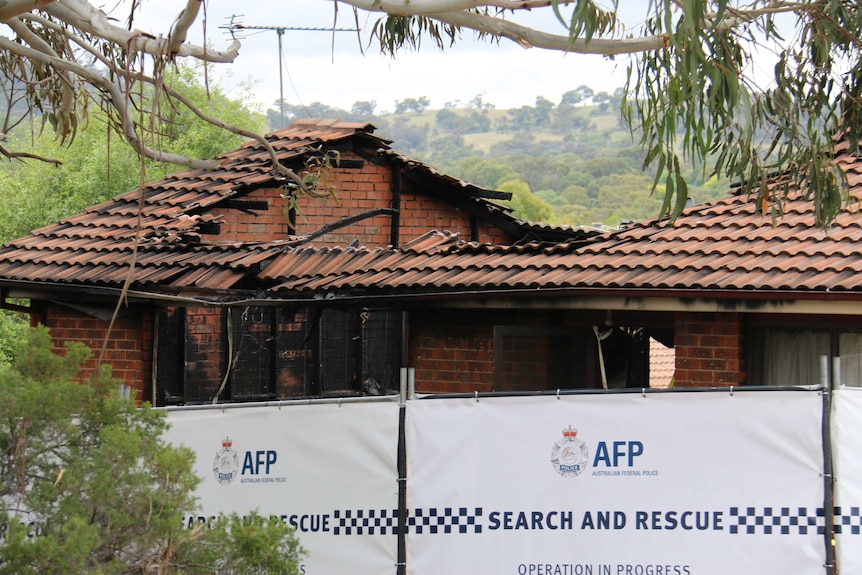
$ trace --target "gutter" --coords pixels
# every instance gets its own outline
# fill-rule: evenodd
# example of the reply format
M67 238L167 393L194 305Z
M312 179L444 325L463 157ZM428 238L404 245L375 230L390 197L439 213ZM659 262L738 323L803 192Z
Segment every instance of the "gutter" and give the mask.
M186 296L127 289L126 296L132 303L161 302L183 305L200 305L221 308L249 306L277 307L287 305L322 303L342 304L368 302L398 302L409 304L420 302L436 307L502 309L551 309L620 310L658 312L721 312L848 315L862 316L862 293L852 292L738 291L716 290L681 290L651 289L631 290L600 288L512 288L502 289L463 290L431 293L370 294L359 295L312 292L304 296L282 297L260 297L260 291L224 292L207 296ZM35 292L46 299L56 299L57 295L77 291L107 298L118 298L122 292L121 288L99 287L57 283L7 282L0 289L0 306L28 313L30 308L5 303L13 286L31 294L17 294L13 297L32 298Z

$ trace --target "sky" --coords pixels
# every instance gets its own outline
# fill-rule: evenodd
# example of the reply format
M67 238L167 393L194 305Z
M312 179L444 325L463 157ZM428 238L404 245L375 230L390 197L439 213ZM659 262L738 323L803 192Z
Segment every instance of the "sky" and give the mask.
M218 65L219 83L229 88L242 82L253 82L253 97L265 108L273 108L282 90L286 102L297 106L319 102L348 110L356 101L375 101L377 114L392 111L398 99L428 97L431 108L442 108L445 104L458 101L466 103L480 94L484 102L502 109L534 104L538 95L557 103L566 91L585 85L596 91L611 92L624 85L628 58L624 56L613 61L601 56L569 54L533 48L525 49L505 39L499 43L475 42L472 33L465 31L457 47L441 51L430 41L417 52L403 51L393 58L382 55L378 46L369 43L368 34L379 15L360 12L361 43L355 32L285 30L282 39L283 74L280 82L278 34L275 30L247 30L239 36L243 46L234 64ZM217 49L225 49L230 43L229 25L232 18L247 27L324 28L333 26L335 4L330 0L245 0L241 2L209 0L206 19L207 42ZM175 0L144 0L138 27L147 32L166 34L182 3ZM527 15L532 21L555 32L564 31L551 12L543 10ZM355 28L356 22L350 7L340 2L335 25L340 28ZM203 18L199 18L190 33L190 41L201 43L203 36Z

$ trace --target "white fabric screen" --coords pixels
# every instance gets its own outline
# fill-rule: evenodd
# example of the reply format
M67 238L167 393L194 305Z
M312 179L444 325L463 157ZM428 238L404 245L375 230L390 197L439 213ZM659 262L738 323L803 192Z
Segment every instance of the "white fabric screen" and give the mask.
M821 574L825 562L820 393L803 391L772 391L768 392L632 394L421 400L407 403L408 503L407 567L409 575L548 575L581 573L627 575Z
M831 435L833 450L835 517L834 516L836 551L838 568L840 573L862 573L862 504L862 389L857 388L837 389L833 393L832 430Z
M391 401L378 403L324 403L312 405L294 404L277 407L220 408L168 412L172 442L190 447L196 454L196 472L204 479L197 492L202 507L199 515L185 519L190 526L217 514L236 512L241 515L254 510L265 516L276 516L295 527L301 544L308 552L300 572L310 575L393 575L397 561L397 519L398 497L397 451L399 405Z

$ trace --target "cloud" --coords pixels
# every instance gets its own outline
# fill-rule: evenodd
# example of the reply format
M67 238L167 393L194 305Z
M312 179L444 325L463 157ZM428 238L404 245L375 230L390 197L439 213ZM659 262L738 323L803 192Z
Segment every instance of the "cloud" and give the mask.
M372 15L362 20L363 40L361 45L355 33L285 30L281 37L283 73L279 80L279 38L275 27L323 28L333 25L333 3L326 0L292 0L285 2L266 0L246 0L240 5L222 0L210 0L207 14L207 39L218 48L224 48L231 39L225 27L232 15L248 27L271 27L267 30L245 29L239 57L233 65L223 66L218 76L228 88L234 83L251 80L255 83L254 97L265 107L272 107L282 88L285 100L293 104L319 102L347 109L356 101L376 100L379 111L392 110L396 100L426 96L434 109L456 100L466 102L481 93L485 102L503 108L531 105L539 95L557 103L564 92L585 84L597 91L611 91L624 85L626 58L619 59L619 64L599 56L565 54L537 49L526 50L508 41L498 43L476 42L466 34L455 48L440 51L429 41L419 52L405 51L392 58L380 54L376 45L367 46L367 34L377 17ZM155 0L144 4L138 24L151 31L166 33L178 6L169 0ZM354 26L352 12L342 6L337 23L340 28ZM199 23L191 31L190 40L200 42L203 36Z

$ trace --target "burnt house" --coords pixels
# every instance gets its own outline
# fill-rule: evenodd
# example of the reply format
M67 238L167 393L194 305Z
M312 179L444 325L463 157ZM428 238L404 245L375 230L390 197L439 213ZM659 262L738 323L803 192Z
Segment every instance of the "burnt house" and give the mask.
M267 137L281 163L302 175L314 174L320 189L335 193L319 199L296 194L289 179L276 173L268 152L255 141L217 157L215 168L182 171L124 194L4 246L2 292L4 305L12 298L29 298L31 321L49 327L57 341L80 341L90 346L139 397L163 404L210 401L216 398L235 401L385 391L403 361L404 317L397 307L275 296L257 276L285 249L331 255L400 247L436 227L479 243L510 244L522 241L549 241L585 234L564 228L518 221L498 201L510 198L507 193L479 188L396 153L370 124L311 119L300 122ZM103 351L102 344L130 269L127 305L121 306Z
M783 206L784 216L774 222L766 207L742 196L689 208L675 222L651 221L604 233L518 221L499 202L507 195L473 186L399 154L368 125L311 119L268 136L282 163L300 172L326 165L320 176L339 198L290 200L290 183L275 175L266 151L253 142L220 156L218 168L180 172L5 245L0 252L2 299L29 298L32 321L49 326L56 341L83 341L99 354L140 398L162 405L388 393L397 388L399 367L414 367L417 393L527 392L579 388L649 387L650 343L675 351L674 386L857 384L862 368L862 286L857 278L862 259L860 217L852 209L842 213L828 233L815 226L812 204L792 194ZM856 197L862 196L862 164L853 153L841 156ZM127 297L100 352L121 292ZM142 226L138 229L138 205L143 193Z

